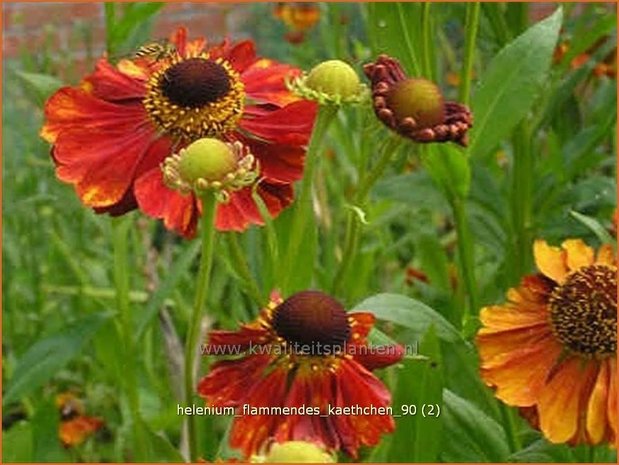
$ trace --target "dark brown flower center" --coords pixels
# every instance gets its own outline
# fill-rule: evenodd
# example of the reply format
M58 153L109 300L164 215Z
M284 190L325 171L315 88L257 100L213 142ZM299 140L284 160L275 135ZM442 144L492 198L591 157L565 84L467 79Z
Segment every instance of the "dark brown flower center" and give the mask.
M230 78L225 68L216 62L200 58L192 58L180 62L167 69L161 79L161 89L163 94L173 103L190 108L197 108L216 101L226 95L231 89Z
M350 334L350 327L344 307L336 300L328 295L318 291L303 291L293 295L280 304L274 311L274 317L273 326L278 335L290 343L295 351L310 355L327 355L335 353L343 347Z
M160 132L191 142L202 137L218 138L236 129L243 114L245 97L244 86L239 75L226 60L219 58L214 60L205 53L197 57L186 58L176 57L172 62L166 61L151 75L147 84L147 92L143 100L143 104L151 120Z
M617 289L616 268L604 265L591 265L580 269L567 277L566 281L552 292L549 300L551 321L555 333L559 340L570 350L588 357L595 356L607 356L615 354L617 342Z

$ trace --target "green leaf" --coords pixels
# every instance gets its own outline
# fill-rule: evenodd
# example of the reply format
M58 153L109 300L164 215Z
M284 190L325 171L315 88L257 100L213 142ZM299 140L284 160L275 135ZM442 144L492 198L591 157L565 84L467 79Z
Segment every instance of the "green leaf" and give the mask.
M452 342L461 340L460 334L447 320L436 311L423 303L405 296L385 293L376 295L368 298L358 304L353 308L357 311L371 311L377 318L395 323L412 330L418 339L427 332L430 326L434 326L439 339Z
M499 412L497 408L497 404L490 389L483 384L479 375L479 365L478 356L474 347L464 341L452 342L442 342L442 355L444 370L445 387L459 396L469 399L473 399L476 406L488 415L494 418L499 418Z
M444 291L450 291L450 284L448 268L448 259L445 249L441 244L436 235L432 235L424 234L419 237L416 242L416 256L421 260L421 268L427 275L430 284Z
M444 198L436 188L435 184L426 171L421 170L412 173L394 176L387 178L378 182L372 191L372 197L379 199L387 199L402 203L407 205L411 208L426 208L435 211L448 211L448 205Z
M181 463L185 462L178 449L173 446L165 435L156 433L147 425L143 421L143 430L148 441L147 448L147 454L146 461L161 463Z
M443 420L443 436L449 439L442 442L442 450L440 456L441 461L446 462L505 462L509 454L505 433L501 425L486 414L469 401L458 396L446 388L443 395L444 403L442 414Z
M164 279L152 296L141 315L137 325L136 340L140 338L152 320L158 313L165 300L177 286L180 281L186 274L192 264L193 264L200 249L200 241L196 240L187 246L175 260L171 268L165 275Z
M494 58L481 78L481 81L473 96L471 106L476 121L470 133L470 152L472 156L484 157L524 118L531 108L547 76L551 63L552 56L558 37L562 20L562 9L558 8L554 14L533 26L502 49Z
M396 424L396 428L391 441L387 458L387 462L436 462L443 438L441 432L442 423L438 415L428 415L428 413L438 414L439 410L443 403L442 395L443 385L440 348L440 344L433 327L431 327L420 344L420 354L426 356L429 360L405 360L397 368L397 383L392 402ZM411 415L413 408L415 412Z
M600 223L596 219L582 214L576 211L570 211L570 215L580 222L585 226L591 230L603 244L615 244L616 241Z
M597 50L586 63L572 71L555 86L548 97L547 102L536 126L541 127L569 107L570 101L574 99L574 92L576 88L589 78L596 64L609 54L616 45L616 41L609 40ZM617 108L614 105L613 109Z
M53 401L45 399L38 407L32 419L32 432L34 440L33 462L71 462L69 454L62 447L58 437L59 419L59 412Z
M400 2L394 3L377 3L371 2L367 4L368 26L368 34L373 56L383 53L387 53L398 59L409 75L419 76L421 71L420 61L421 55L419 44L421 10L420 5L413 3Z
M422 152L422 158L424 166L443 193L447 196L454 196L465 198L469 192L471 179L471 172L468 158L465 152L453 145L442 144L436 145L426 146Z
M107 2L106 7L107 48L109 54L116 54L120 51L126 51L129 49L134 48L149 35L149 31L153 17L166 4L163 2L139 2L127 3L123 5L114 5L107 7L111 3ZM122 10L122 15L118 18L117 9Z
M87 316L52 336L46 338L37 342L19 359L13 376L9 381L3 401L3 406L12 402L40 387L53 376L66 364L81 352L83 347L94 335L104 322L111 317L111 313L102 313Z
M63 86L63 82L55 76L44 74L21 71L16 71L15 73L20 79L25 88L31 93L37 106L42 106L49 97L56 91Z
M33 462L32 451L33 445L32 430L31 423L23 421L11 427L8 431L2 430L2 463L18 463L25 462L29 463Z
M557 463L570 463L576 461L570 447L564 444L552 444L543 439L541 439L534 442L527 447L512 454L509 458L510 462L546 463L550 462Z

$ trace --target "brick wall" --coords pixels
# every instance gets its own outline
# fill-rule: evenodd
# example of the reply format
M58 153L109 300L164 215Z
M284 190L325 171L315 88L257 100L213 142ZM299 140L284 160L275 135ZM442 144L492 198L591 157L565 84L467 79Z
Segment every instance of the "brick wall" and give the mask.
M46 51L52 57L61 57L71 61L78 69L89 66L93 58L98 56L103 52L105 35L103 3L35 2L2 2L3 20L3 50L4 58L14 58L20 55ZM166 4L156 17L153 37L168 37L181 23L197 34L206 36L211 40L219 40L225 36L236 37L242 36L242 27L248 16L251 4L175 2Z

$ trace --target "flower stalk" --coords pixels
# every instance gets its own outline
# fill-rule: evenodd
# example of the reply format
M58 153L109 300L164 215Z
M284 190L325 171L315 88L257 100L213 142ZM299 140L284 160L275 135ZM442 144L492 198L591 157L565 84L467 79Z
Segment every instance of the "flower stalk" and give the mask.
M128 257L128 243L127 238L131 222L126 219L118 219L113 222L113 237L114 267L113 272L118 312L118 325L123 343L124 373L125 372L123 387L128 400L135 458L139 460L146 460L144 447L145 441L143 435L139 410L139 397L135 361L135 345L133 324L131 314L130 293Z
M532 216L533 194L533 179L535 160L530 149L528 125L524 122L517 128L514 138L513 174L512 183L512 219L514 227L514 235L512 257L513 280L529 271L530 265L529 252L532 242Z
M480 9L480 2L467 3L466 18L466 23L465 27L466 33L464 53L464 60L460 77L459 100L464 104L468 106L469 102L471 85L471 78L472 74L476 41L479 21Z
M201 232L201 252L196 290L192 315L190 320L186 342L184 375L185 379L185 401L187 405L193 403L196 388L195 381L195 365L200 339L200 332L202 320L202 313L206 302L211 272L215 237L214 221L217 203L215 193L207 192L201 197L202 203ZM187 419L189 454L189 461L195 461L198 457L198 448L197 427L195 417L190 415Z
M341 263L335 276L332 290L335 295L339 295L341 292L351 265L353 262L358 248L360 235L361 221L356 211L352 208L348 214L347 218L346 231L344 242L344 250ZM398 147L402 140L398 137L390 137L384 147L380 158L360 183L355 198L355 205L363 210L369 193L374 184L381 176L387 167L391 162Z
M329 126L337 114L339 106L326 104L319 107L306 155L304 176L300 184L297 202L293 215L286 265L283 269L285 273L279 278L284 290L288 291L289 280L293 273L294 264L298 262L299 249L306 234L309 219L313 216L312 211L312 192L313 180L319 161L319 154L321 146Z

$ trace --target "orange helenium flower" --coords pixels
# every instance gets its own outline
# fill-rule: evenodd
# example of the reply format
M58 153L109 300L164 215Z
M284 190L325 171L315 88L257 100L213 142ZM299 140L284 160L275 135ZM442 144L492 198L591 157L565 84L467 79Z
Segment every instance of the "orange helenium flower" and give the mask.
M318 291L303 291L283 300L275 293L256 321L243 325L239 331L211 331L204 353L219 354L242 354L242 357L216 362L208 375L199 382L198 392L212 407L236 407L239 416L234 418L230 435L230 446L241 449L247 458L274 442L297 441L315 442L330 450L341 449L355 458L360 446L372 446L378 444L381 434L394 431L394 419L389 415L361 411L370 414L330 415L328 407L377 408L389 406L391 397L385 386L370 371L396 363L404 354L400 345L386 346L374 351L368 344L367 337L375 321L371 313L346 313L341 304L331 297ZM320 414L308 414L277 414L279 408L298 408L302 406L319 409ZM266 407L269 414L253 414L250 410L244 413L243 406Z
M103 427L104 423L102 419L95 417L85 416L83 403L70 392L60 393L56 398L56 406L58 407L61 419L58 434L60 440L65 447L73 447L83 443L87 438Z
M274 16L282 21L290 31L285 36L290 43L297 44L302 43L305 39L305 34L315 26L320 19L320 7L316 4L304 2L278 2L274 8Z
M74 447L84 442L89 437L97 431L104 425L103 421L99 418L80 415L72 419L61 422L59 428L59 437L62 443L66 447Z
M496 388L495 395L509 405L536 408L536 412L528 412L538 419L538 427L552 443L589 443L614 442L617 430L616 379L617 284L615 259L611 246L603 245L597 254L581 240L565 240L561 248L549 246L545 241L535 241L534 253L537 266L541 273L524 277L519 287L508 292L508 303L484 308L480 315L482 326L476 338L481 360L481 375L488 385Z
M170 50L155 57L139 51L133 59L123 59L115 67L104 57L99 60L93 73L85 77L80 87L64 87L54 94L45 105L46 122L40 134L53 145L52 152L58 178L74 185L82 202L98 211L119 215L138 207L148 215L163 219L166 226L188 237L194 235L201 206L195 195L183 195L165 186L160 166L165 158L197 139L205 137L218 138L227 142L239 141L250 149L260 166L260 179L257 190L272 215L276 215L292 201L292 183L301 178L305 151L315 116L316 104L298 99L287 90L284 78L298 75L300 70L271 60L257 57L253 42L247 41L209 46L203 38L188 42L185 28L180 28L170 43ZM229 202L218 206L216 225L220 230L243 230L250 224L262 224L263 220L249 186L232 194Z

